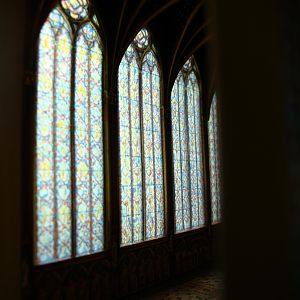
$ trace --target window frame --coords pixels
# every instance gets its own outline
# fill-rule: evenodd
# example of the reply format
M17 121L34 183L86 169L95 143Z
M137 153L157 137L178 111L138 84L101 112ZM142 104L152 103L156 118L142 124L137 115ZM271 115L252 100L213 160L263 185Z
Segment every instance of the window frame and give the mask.
M105 76L107 65L107 53L106 38L102 23L96 8L93 4L93 0L88 0L88 15L83 19L75 20L65 10L62 5L61 0L57 0L52 3L47 5L44 10L44 14L39 18L39 22L33 30L35 34L35 42L32 51L34 73L38 74L39 53L40 37L41 31L49 16L54 10L58 10L64 19L66 24L69 28L71 52L70 61L70 147L71 157L70 161L71 183L70 197L71 205L71 227L70 231L71 235L71 252L70 257L43 262L37 262L36 255L37 251L36 236L37 225L36 220L37 211L36 204L36 196L37 192L36 181L36 173L37 169L36 165L37 159L36 149L37 145L37 124L38 84L38 75L34 76L32 82L32 97L33 101L32 118L30 133L32 143L31 152L31 161L30 192L31 204L29 209L31 220L28 229L31 233L29 234L31 242L31 259L33 268L43 269L49 266L64 265L68 265L74 262L89 261L95 258L106 256L110 240L108 233L110 229L108 219L110 213L107 196L109 194L108 189L109 179L107 175L109 167L107 145L108 141L107 126L108 128L107 97L106 93L107 87L107 76ZM81 28L90 23L96 32L102 59L101 80L101 84L102 140L102 147L103 195L103 250L96 252L82 255L76 254L76 196L74 195L76 191L76 174L75 167L76 161L75 154L75 102L76 98L75 94L76 84L76 60L77 38ZM96 21L92 18L96 17Z
M171 90L166 84L167 80L164 76L164 70L162 60L159 52L156 47L154 53L156 58L160 77L160 99L161 109L160 113L163 180L164 204L164 236L150 240L146 240L133 244L122 246L120 242L121 232L121 224L120 211L121 200L119 191L120 169L119 163L112 160L114 158L120 157L119 150L119 135L111 136L112 126L108 123L118 119L118 93L118 63L117 68L117 72L108 66L108 48L107 41L99 15L94 7L93 9L99 24L96 28L101 41L102 59L102 118L103 140L104 202L104 251L77 257L72 257L65 259L37 265L33 264L33 269L46 269L50 266L54 268L57 266L68 266L74 263L78 264L104 258L110 259L111 253L126 253L131 250L149 247L169 241L173 244L172 240L176 241L200 232L208 232L210 224L208 220L210 214L208 203L209 193L206 191L210 188L207 179L209 172L207 168L208 157L206 153L206 138L204 134L206 123L204 123L203 95L202 82L196 61L194 66L197 70L195 74L198 81L201 114L200 112L201 124L201 143L203 150L202 157L203 155L204 197L205 223L202 227L194 228L188 230L175 233L175 211L174 201L171 196L174 186L172 144L166 144L166 135L171 132L169 127L170 111L169 106ZM35 76L32 76L29 91L29 99L33 99L33 105L30 105L28 114L33 115L28 136L30 141L31 162L27 164L28 169L32 170L35 147L36 95L37 80ZM29 214L31 216L30 221L26 221L29 225L27 229L31 246L29 247L30 257L34 256L32 232L33 225L34 203L33 199L34 189L31 188L35 171L33 170L26 181L30 188L27 194L31 197L30 208L24 218L28 219ZM40 30L44 24L48 16L55 7L59 1L47 5L46 16L40 18L41 23L37 24L37 28L32 29L38 40ZM33 71L37 70L38 43L34 46L31 54L33 58ZM156 45L154 36L152 36L151 31L145 26L152 40L152 44ZM111 189L117 186L117 200L113 204L115 193ZM112 149L113 145L118 145L117 149ZM166 76L168 76L174 72L170 71ZM72 34L74 39L74 33L72 28ZM73 42L71 48L75 48ZM114 169L116 163L118 167ZM116 172L119 176L114 176ZM119 127L116 121L116 127ZM171 165L168 163L171 159ZM117 184L113 182L117 180ZM173 212L172 205L174 206Z
M198 65L193 54L181 65L181 66L173 82L172 87L170 91L170 117L172 123L172 95L173 89L180 75L181 75L184 85L184 96L186 101L188 96L187 93L187 89L189 77L193 72L195 76L197 81L199 93L199 101L200 129L199 135L200 133L201 151L202 156L201 161L202 168L203 198L203 205L204 223L199 226L181 230L177 232L176 229L176 214L175 191L174 161L173 150L173 129L171 126L171 143L170 150L172 153L172 172L173 212L173 231L175 236L179 238L186 235L190 235L194 233L201 232L208 230L209 224L209 217L210 213L208 210L208 199L207 176L207 168L206 164L207 160L206 153L206 146L205 131L203 91L201 74L199 70ZM184 70L184 66L190 59L191 65L188 70ZM189 202L191 207L191 199L189 195ZM185 103L185 112L187 107L187 103ZM191 185L190 181L188 184ZM190 224L192 221L190 219Z
M147 240L144 233L145 227L146 214L144 210L145 208L145 203L142 203L143 217L143 240L140 241L122 245L122 215L121 178L121 164L120 133L119 129L120 127L119 108L118 111L118 182L118 193L119 237L118 236L119 241L118 245L119 249L124 249L124 251L146 247L146 246L158 244L168 239L168 214L167 191L166 166L165 130L164 97L164 82L161 58L155 45L155 41L148 26L144 26L138 30L127 46L124 52L122 53L120 61L118 65L116 78L117 92L116 96L118 105L119 107L119 68L126 54L128 47L132 46L134 50L133 56L137 61L137 66L139 70L139 89L138 93L140 101L142 98L142 90L141 81L144 57L151 51L156 60L156 64L159 76L160 92L160 123L162 166L163 201L164 207L164 232L163 236L151 238ZM149 38L149 44L143 49L139 49L134 41L137 35L142 30L146 30ZM143 202L145 192L143 189L142 194L142 200ZM139 111L141 114L141 103L139 106ZM142 173L144 173L143 164L142 162ZM144 188L144 182L142 182L142 188ZM140 114L140 124L142 117ZM143 133L141 129L141 136ZM141 158L142 160L142 153Z

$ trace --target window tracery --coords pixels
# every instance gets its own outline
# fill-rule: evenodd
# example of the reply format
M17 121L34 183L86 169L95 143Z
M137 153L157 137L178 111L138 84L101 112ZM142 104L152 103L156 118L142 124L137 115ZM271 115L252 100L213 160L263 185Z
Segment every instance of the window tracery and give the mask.
M179 232L203 226L205 223L204 200L203 158L202 141L201 118L200 91L193 56L183 66L177 77L172 90L171 101L172 123L173 159L174 181L175 209L175 231Z
M121 217L121 245L126 245L164 236L164 205L163 172L162 142L161 127L160 82L160 72L151 39L146 29L142 29L128 48L120 64L118 81L119 93L120 171Z
M36 138L35 193L35 218L34 227L35 249L34 255L36 264L42 264L98 252L104 250L104 183L102 109L102 68L103 62L102 43L98 33L98 21L88 0L61 0L49 15L41 30L39 37L37 97ZM119 103L120 179L121 246L128 245L165 236L165 206L161 116L161 86L160 70L151 36L146 29L141 29L127 49L119 66L118 79ZM171 96L175 209L175 233L205 226L205 216L200 88L194 59L192 56L183 66L175 82ZM217 122L216 113L212 112L209 124L209 136L212 203L212 220L217 223L220 219L219 190L219 161L216 153L217 143L216 132Z
M36 264L42 264L85 254L89 254L103 250L104 244L103 226L104 228L103 211L104 202L103 195L103 152L102 129L102 48L97 29L92 21L96 17L89 9L89 2L85 0L62 0L50 13L39 34L37 94L36 129L35 204L34 238L35 242L34 260ZM85 19L84 23L74 23L79 19Z

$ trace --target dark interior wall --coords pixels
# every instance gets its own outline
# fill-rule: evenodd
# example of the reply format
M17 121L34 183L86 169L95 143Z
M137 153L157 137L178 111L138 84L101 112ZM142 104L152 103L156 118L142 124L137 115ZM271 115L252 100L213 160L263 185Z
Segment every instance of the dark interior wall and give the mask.
M24 31L24 0L18 0L16 1L5 1L1 2L0 35L1 37L0 50L0 137L1 152L0 159L1 210L0 225L0 288L0 299L20 299L20 247L21 213L20 209L21 203L20 199L21 193L21 120L22 94L23 79Z
M291 299L300 299L300 287L299 283L300 275L300 188L300 99L300 86L299 82L300 74L300 24L299 20L300 4L300 0L292 0L288 1L280 1L280 10L282 13L280 30L282 43L282 77L284 86L284 90L286 117L286 139L288 162L289 198L290 199L289 206L289 235L290 239L289 248L289 261L291 268Z
M225 242L223 246L223 259L225 263L226 299L288 299L288 270L288 197L286 157L287 153L286 144L285 87L282 80L282 60L280 28L282 13L274 0L259 1L215 0L217 40L217 54L220 60L218 79L222 137L223 175L225 220Z

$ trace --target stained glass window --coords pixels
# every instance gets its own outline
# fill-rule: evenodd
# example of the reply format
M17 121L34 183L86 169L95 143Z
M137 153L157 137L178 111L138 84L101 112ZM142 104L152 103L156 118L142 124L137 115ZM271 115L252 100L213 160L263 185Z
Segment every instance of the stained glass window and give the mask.
M173 87L171 97L172 125L173 157L174 181L175 209L175 231L178 232L200 227L205 224L204 203L203 157L202 148L200 92L199 86L196 74L195 64L193 58L190 58L185 64L179 73Z
M161 122L160 87L160 73L150 37L146 29L142 29L128 48L120 64L118 81L119 91L120 170L121 178L120 184L121 204L121 245L126 245L164 236L164 202L163 179L163 168Z
M35 216L34 229L35 247L34 256L36 264L47 263L80 255L94 253L103 249L103 168L102 115L102 54L101 45L94 22L88 20L81 26L73 20L87 18L95 18L94 14L89 16L88 1L64 0L50 13L39 34L37 96L35 197ZM71 24L77 32L75 40L71 29Z
M216 95L214 95L211 106L210 111L210 115L208 123L209 150L209 155L210 177L211 202L211 208L212 214L211 212L212 223L217 223L221 221L221 213L220 190L220 170L219 147L218 123L217 104L217 99Z

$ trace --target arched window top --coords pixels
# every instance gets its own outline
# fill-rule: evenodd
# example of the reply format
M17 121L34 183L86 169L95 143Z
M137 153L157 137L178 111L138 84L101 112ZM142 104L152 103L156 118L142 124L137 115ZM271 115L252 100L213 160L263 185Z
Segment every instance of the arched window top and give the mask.
M84 25L81 29L85 38L88 43L93 43L97 37L97 34L94 27L89 23L88 23Z
M198 70L197 65L193 56L191 56L184 64L179 72L177 77L176 80L178 80L182 77L185 83L186 81L187 85L189 83L193 85L197 85L199 89L199 78L198 74L199 74Z
M73 34L72 28L81 30L81 26L85 28L84 31L88 39L97 39L100 44L101 40L98 34L100 24L94 10L93 9L93 5L87 0L60 0L56 6L49 14L43 26L41 32L44 27L50 26L55 35L60 34L63 29L68 31L69 35Z
M184 77L185 77L182 71L180 71L177 76L176 81L180 83L180 84L184 84ZM173 88L174 89L175 88L175 84Z
M139 68L146 67L152 72L156 67L157 71L159 69L156 54L156 50L151 38L150 34L146 28L142 28L138 33L128 47L121 61L127 60L127 62L131 62L134 57L137 61Z
M101 44L99 35L98 34L94 26L89 22L90 23L85 23L79 30L77 38L77 40L81 38L85 39L84 40L84 42L89 48L93 48L95 46L95 42L98 46Z
M203 162L201 112L199 84L196 65L193 57L190 57L184 65L178 74L173 87L171 97L172 123L173 158L175 213L175 229L176 233L200 227L205 225L204 184Z
M153 53L152 51L150 52L149 52L145 55L143 59L143 63L142 64L147 67L151 70L155 69L155 66L157 69L157 62L156 58Z
M126 59L129 64L135 57L137 60L137 56L136 53L132 44L130 44L125 53L123 57L123 59Z
M71 30L69 24L63 15L63 13L57 8L56 8L52 10L43 26L40 34L41 36L46 35L44 34L49 35L49 31L48 33L46 32L50 30L54 36L61 34L63 30L67 31L69 35L71 34Z
M39 36L38 58L36 132L35 187L34 259L36 264L43 264L102 251L104 247L104 179L102 115L102 62L103 58L100 37L97 30L97 20L90 7L89 2L84 0L72 1L61 0L50 13L41 30Z
M75 20L80 20L84 19L88 16L89 8L89 1L87 0L62 0L61 3L61 4L64 9L66 14Z
M123 246L161 237L165 235L165 221L163 165L161 121L160 73L153 45L146 29L142 29L133 40L126 51L119 67L118 79L119 87L119 116L120 148L120 172L121 216L121 245Z

